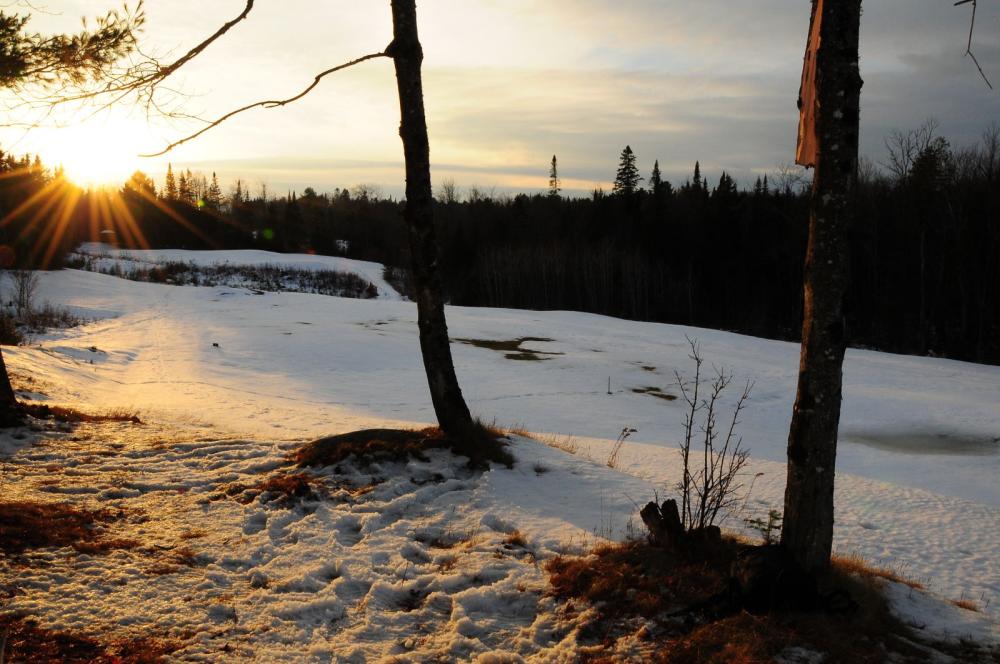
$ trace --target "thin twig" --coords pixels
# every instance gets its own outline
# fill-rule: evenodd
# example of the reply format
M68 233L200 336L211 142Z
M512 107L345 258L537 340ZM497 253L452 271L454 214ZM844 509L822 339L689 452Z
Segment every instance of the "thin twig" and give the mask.
M242 107L229 112L215 120L210 122L198 131L171 143L159 152L138 155L145 158L161 156L169 152L175 148L198 137L237 115L256 108L274 108L284 106L299 100L316 88L324 77L334 73L359 64L369 60L381 57L388 57L385 51L366 55L362 57L326 70L316 75L311 83L299 93L286 99L259 101Z

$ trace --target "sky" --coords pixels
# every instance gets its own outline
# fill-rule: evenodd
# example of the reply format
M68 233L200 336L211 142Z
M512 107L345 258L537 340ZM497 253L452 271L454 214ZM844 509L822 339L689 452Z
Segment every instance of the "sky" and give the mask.
M551 155L557 155L565 193L579 196L610 185L622 147L630 144L646 177L657 159L666 178L677 184L689 179L696 159L711 182L726 168L742 185L793 161L797 121L796 102L810 7L806 0L424 0L417 5L425 54L424 81L435 183L453 179L460 189L531 192L546 189ZM329 77L296 105L243 114L162 158L141 160L135 154L156 150L199 127L196 123L148 119L141 110L124 108L90 118L86 108L65 119L68 129L0 130L0 147L8 151L40 153L47 163L63 163L77 179L119 177L138 167L160 180L169 160L177 167L218 174L225 189L239 176L254 190L264 184L277 194L310 186L321 192L368 183L397 197L404 189L398 108L391 60L377 59ZM933 117L954 145L971 144L1000 114L1000 92L988 89L965 52L971 11L948 0L867 0L862 21L862 152L876 162L884 158L883 138L893 129L908 130ZM259 0L250 17L183 70L171 84L184 93L173 101L187 113L210 119L250 102L294 95L323 69L385 48L392 34L388 0ZM242 10L245 0L146 0L145 50L169 59L195 44ZM6 11L32 12L31 28L45 32L77 29L81 15L94 16L116 6L116 0L33 0L34 9L6 2ZM973 51L1000 89L1000 0L986 0L979 9Z

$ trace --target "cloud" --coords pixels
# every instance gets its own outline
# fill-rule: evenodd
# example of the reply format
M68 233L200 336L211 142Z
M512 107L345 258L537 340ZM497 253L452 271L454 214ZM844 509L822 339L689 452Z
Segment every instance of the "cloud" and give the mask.
M646 172L658 158L667 178L683 182L697 158L712 179L723 167L744 181L792 159L797 118L795 103L810 6L809 0L546 0L428 0L420 4L421 33L424 42L427 105L436 175L485 186L545 188L550 155L558 154L563 177L581 190L610 183L621 147L631 144ZM323 189L374 181L395 194L402 191L397 103L391 63L377 61L332 77L296 106L244 115L170 156L177 163L220 164L220 170L252 169L252 177L273 181L276 188L313 186ZM986 89L964 51L970 13L937 0L884 0L866 3L862 27L863 151L881 159L883 136L892 129L913 127L934 116L956 144L969 143L1000 114L999 95ZM199 58L176 83L192 93L185 106L211 117L248 102L294 93L320 69L384 47L391 33L387 2L285 0L281 3L259 3L251 18ZM169 3L148 3L147 37L156 52L181 52L243 7L243 0L173 0ZM985 68L1000 85L1000 3L982 3L975 49ZM33 28L74 29L77 15L95 12L92 0L52 1L49 8L64 10L61 17L37 16ZM150 146L184 133L186 126L167 126L150 133ZM153 172L165 169L165 160L148 165Z

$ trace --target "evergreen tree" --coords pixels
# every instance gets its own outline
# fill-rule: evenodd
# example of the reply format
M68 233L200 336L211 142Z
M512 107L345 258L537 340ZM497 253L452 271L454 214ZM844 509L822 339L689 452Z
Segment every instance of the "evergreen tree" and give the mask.
M702 190L705 188L702 180L700 168L700 163L696 161L693 178L692 184L692 188L696 191Z
M210 186L208 188L205 198L206 205L212 210L216 210L220 209L222 201L222 193L218 181L216 173L213 172Z
M650 187L654 195L661 194L663 182L658 162L658 160L655 160L654 165L649 181Z
M188 204L193 203L192 191L189 178L190 170L186 174L183 170L178 179L178 200Z
M765 174L763 180L763 188L762 192L764 196L768 196L770 193L767 174Z
M721 197L723 198L735 196L738 192L735 182L731 176L730 177L726 171L723 171L720 177L719 184L713 192L713 196Z
M560 196L561 188L561 181L558 175L557 156L553 155L551 162L549 178L549 196L553 198L557 198Z
M172 170L172 165L168 163L168 167L166 175L165 194L167 200L174 201L178 199L178 189L176 179Z
M631 148L627 145L622 152L620 158L620 162L613 186L612 194L623 196L630 196L636 193L639 183L643 178L639 174L636 164L636 158Z

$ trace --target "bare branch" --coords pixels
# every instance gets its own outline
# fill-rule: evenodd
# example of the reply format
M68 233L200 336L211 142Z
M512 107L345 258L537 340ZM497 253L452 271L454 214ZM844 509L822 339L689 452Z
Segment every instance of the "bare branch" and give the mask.
M323 78L331 74L379 57L388 57L385 51L366 55L351 61L326 70L316 75L311 83L299 93L286 99L278 100L268 100L256 102L231 111L208 124L196 132L171 143L159 152L139 155L141 157L147 158L161 156L169 152L175 148L198 137L237 115L256 108L274 108L284 106L299 100L304 97L317 87Z
M972 11L969 34L967 45L967 50L965 55L971 58L989 89L993 91L993 87L981 66L972 49L972 44L975 25L977 6L977 0L958 0L953 6L958 6L971 3L972 7Z
M48 104L59 105L102 97L106 95L119 95L116 99L103 105L107 106L132 93L143 94L150 100L158 84L166 79L203 52L216 41L227 33L235 26L247 18L254 6L256 0L246 0L246 5L239 15L224 24L210 36L169 64L161 65L155 58L149 57L145 60L128 68L104 87L74 95L54 95L45 100Z

